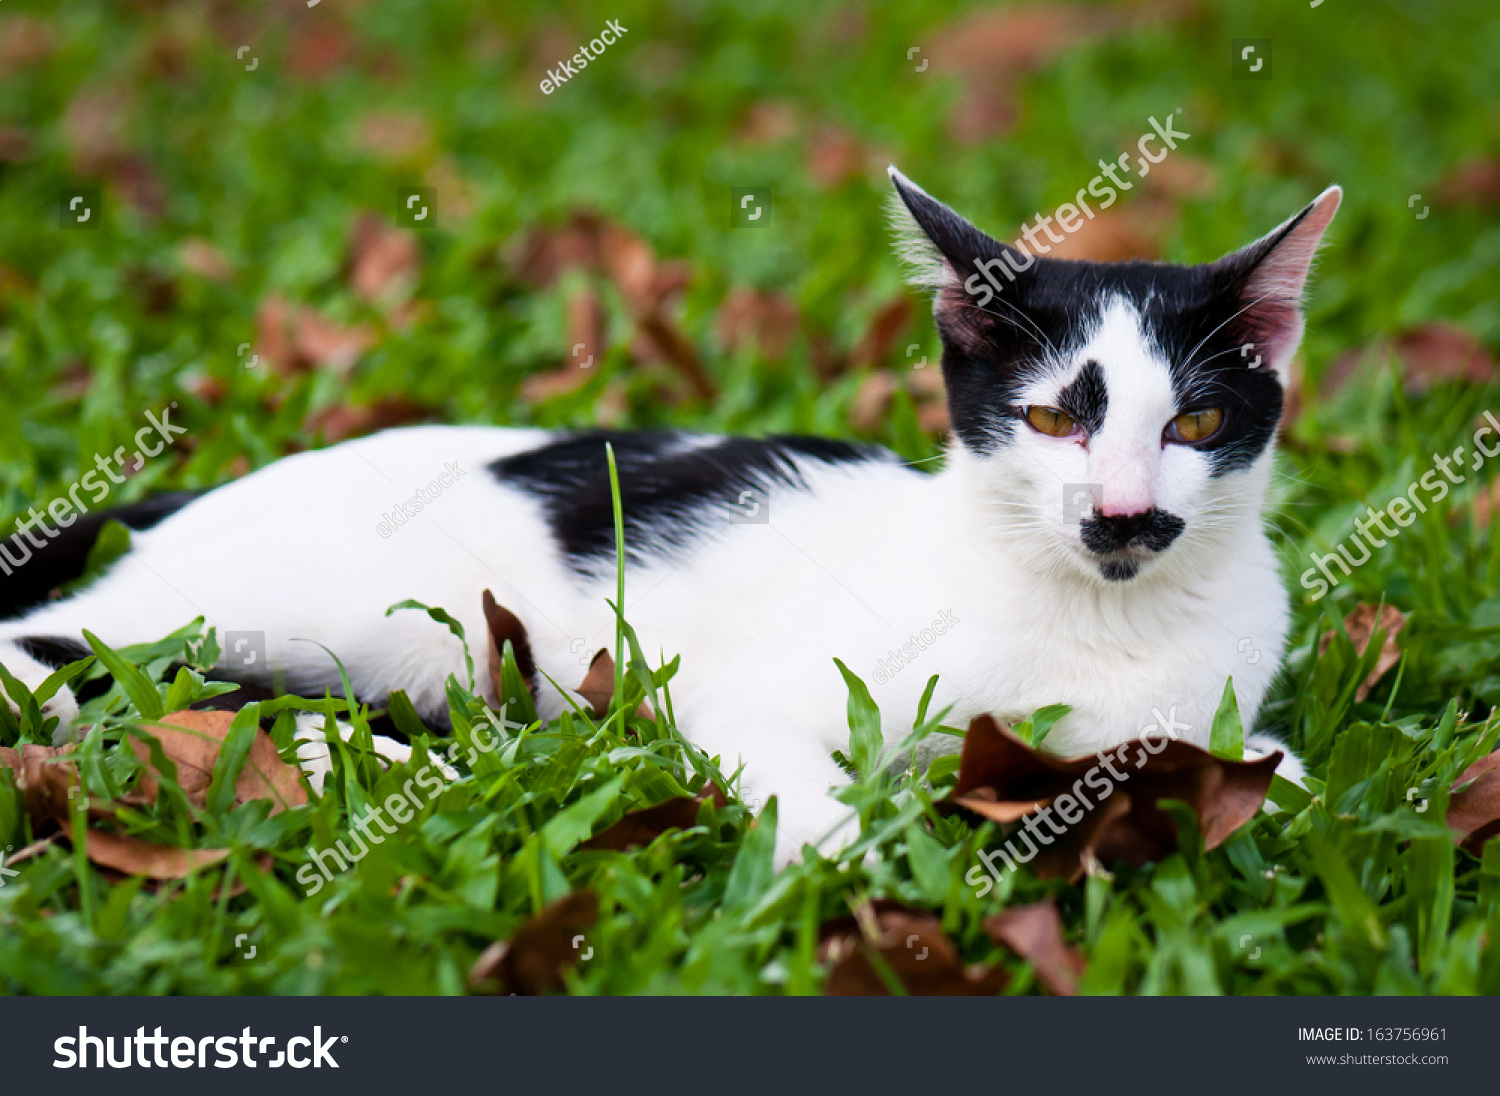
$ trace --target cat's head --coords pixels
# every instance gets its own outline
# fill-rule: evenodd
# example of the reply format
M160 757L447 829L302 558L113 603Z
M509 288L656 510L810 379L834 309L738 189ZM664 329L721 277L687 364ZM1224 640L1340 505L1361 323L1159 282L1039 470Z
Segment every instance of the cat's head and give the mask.
M1301 298L1316 248L1338 206L1342 192L1334 186L1268 235L1212 263L1190 266L1140 261L1107 263L1050 259L997 242L891 168L900 202L894 209L917 281L932 290L955 442L954 460L962 463L1019 546L1097 581L1127 582L1175 557L1184 561L1244 532L1244 521L1260 519L1288 367L1303 331Z

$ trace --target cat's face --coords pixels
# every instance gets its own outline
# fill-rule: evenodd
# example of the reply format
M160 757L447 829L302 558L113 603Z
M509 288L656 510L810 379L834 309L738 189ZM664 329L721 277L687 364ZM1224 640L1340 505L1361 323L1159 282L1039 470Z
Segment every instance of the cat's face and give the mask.
M951 419L963 459L1010 540L1045 566L1060 564L1095 581L1125 583L1175 557L1185 559L1243 533L1243 519L1259 520L1287 369L1303 330L1300 300L1314 251L1341 199L1335 187L1266 237L1214 263L1195 266L1140 262L1098 263L1035 258L991 239L892 170L898 193L915 226L906 234L907 254L918 265L920 280L933 289Z

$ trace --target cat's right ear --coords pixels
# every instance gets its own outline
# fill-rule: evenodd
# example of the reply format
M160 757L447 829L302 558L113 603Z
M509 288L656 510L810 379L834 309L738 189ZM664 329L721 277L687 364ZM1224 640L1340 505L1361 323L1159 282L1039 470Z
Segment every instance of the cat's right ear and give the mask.
M984 312L992 299L1003 295L1036 264L1036 258L993 239L943 203L935 199L891 166L887 170L897 193L890 203L891 222L898 241L898 252L910 271L910 283L934 292L934 310L941 328L959 320L966 327L973 323L972 310Z

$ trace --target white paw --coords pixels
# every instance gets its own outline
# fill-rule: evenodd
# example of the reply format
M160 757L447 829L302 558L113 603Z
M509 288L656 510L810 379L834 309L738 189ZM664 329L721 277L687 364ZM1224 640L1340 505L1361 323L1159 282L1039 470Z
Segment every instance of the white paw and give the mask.
M297 716L295 738L298 743L297 754L299 765L307 776L309 784L317 794L321 795L326 778L332 769L331 754L324 731L325 717L317 713L301 713ZM384 760L399 764L410 760L412 750L410 746L383 735L371 735L374 752ZM431 761L448 780L456 780L459 773L433 754ZM353 733L354 727L347 722L335 721L340 738L347 742Z
M1244 755L1246 760L1252 760L1264 757L1278 751L1282 752L1283 756L1276 769L1277 775L1298 786L1304 788L1305 769L1300 760L1287 745L1268 735L1260 734L1253 734L1246 737Z
M59 720L53 734L53 745L60 745L71 741L79 713L77 701L71 690L65 685L40 706L44 720L55 717ZM6 648L5 667L29 690L35 692L53 671L48 667L34 661L15 648ZM13 715L19 717L20 709L14 700L0 688L0 693Z
M857 812L826 793L814 799L789 796L785 802L779 799L778 820L774 858L777 870L801 860L804 845L812 845L824 856L835 856L856 842L861 832Z

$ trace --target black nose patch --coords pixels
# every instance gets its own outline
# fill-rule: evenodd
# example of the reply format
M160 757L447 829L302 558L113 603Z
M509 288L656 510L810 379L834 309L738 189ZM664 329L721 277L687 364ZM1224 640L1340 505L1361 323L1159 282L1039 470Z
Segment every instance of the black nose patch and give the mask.
M1081 523L1081 539L1085 546L1095 553L1108 554L1122 548L1131 547L1154 551L1164 550L1179 536L1185 527L1183 520L1164 510L1155 508L1133 515L1106 516L1097 511Z

